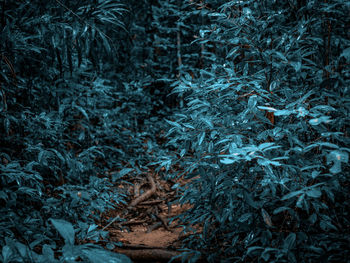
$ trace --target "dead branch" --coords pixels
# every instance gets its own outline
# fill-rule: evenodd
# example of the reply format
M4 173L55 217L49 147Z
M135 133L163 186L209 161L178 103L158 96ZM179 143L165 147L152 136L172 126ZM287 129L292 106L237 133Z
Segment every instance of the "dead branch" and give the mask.
M166 229L167 230L172 232L173 231L169 228L167 220L165 218L158 214L156 214L156 217L161 221L163 225Z
M131 202L129 206L132 207L134 207L141 202L145 201L146 200L152 196L156 191L156 185L153 179L150 175L147 175L148 180L151 186L151 188L135 199Z
M156 222L156 223L148 227L146 233L150 233L155 230L162 226L162 223L160 222Z

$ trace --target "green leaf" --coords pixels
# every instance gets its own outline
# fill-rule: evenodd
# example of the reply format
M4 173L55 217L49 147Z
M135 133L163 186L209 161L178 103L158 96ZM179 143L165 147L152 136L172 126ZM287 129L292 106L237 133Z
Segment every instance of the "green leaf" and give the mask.
M132 262L127 256L120 254L115 253L107 250L96 248L87 248L82 251L84 256L92 263L132 263Z
M270 112L275 112L278 110L276 109L271 107L261 106L257 106L257 108L262 110L266 110Z
M327 162L328 164L332 162L333 162L333 166L330 168L330 172L334 174L338 173L342 171L341 166L341 164L342 162L347 163L349 159L349 156L347 152L340 151L338 150L333 150L335 151L331 151L327 156Z
M123 168L119 173L120 178L126 175L127 174L128 174L133 171L135 170L131 168Z
M247 221L252 217L252 213L246 213L242 215L238 218L238 221L242 223L243 223Z
M349 62L350 64L350 47L349 47L345 49L344 49L341 55L340 56L345 58L348 64Z
M251 195L251 194L246 191L244 191L243 194L245 202L252 207L257 209L258 207L257 203L254 201Z
M289 110L278 110L273 114L276 116L288 116L292 114L293 113L294 113L293 111Z
M257 101L258 97L255 95L253 95L249 97L248 104L248 108L250 109L254 108L257 103Z
M171 125L176 127L181 128L181 125L175 122L165 119L165 121Z
M201 145L205 137L205 134L207 133L203 132L200 134L200 136L198 141L198 145Z
M310 119L309 122L310 124L316 126L314 125L318 125L322 123L329 123L331 122L330 117L331 116L322 116L318 118Z
M75 232L73 227L72 224L64 220L60 219L50 219L51 222L62 237L65 241L65 243L70 245L74 245Z
M278 207L280 208L276 208L273 212L273 214L277 214L282 212L285 211L289 211L292 209L289 207Z
M260 246L251 246L253 247L248 247L247 251L247 255L250 256L255 256L254 254L259 251L262 250L264 250L264 248Z
M292 65L296 72L299 72L301 68L301 64L302 66L301 62L293 62L293 61L289 63Z
M261 211L264 222L269 226L272 227L273 225L271 218L267 211L265 209L261 208Z
M2 252L2 258L4 263L10 263L13 256L13 253L10 247L6 245L4 247L3 245Z
M297 207L302 208L304 203L305 198L305 194L303 192L303 194L299 196L297 201L296 204Z
M282 197L281 200L286 200L297 196L303 193L303 190L299 190L297 191L291 192L288 194Z
M283 246L284 249L291 250L293 247L294 249L296 238L296 234L294 233L290 233L285 240Z
M224 158L225 159L221 159L220 162L224 164L231 164L235 162L235 160L234 159Z
M77 105L73 106L80 111L87 120L89 120L89 117L86 111L83 107Z
M317 198L319 198L321 195L322 194L319 188L311 188L313 189L309 189L305 192L308 197Z

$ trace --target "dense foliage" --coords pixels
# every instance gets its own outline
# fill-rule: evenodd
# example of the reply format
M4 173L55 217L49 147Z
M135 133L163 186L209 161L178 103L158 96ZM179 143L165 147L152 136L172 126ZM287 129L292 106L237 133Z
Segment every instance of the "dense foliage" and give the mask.
M167 168L166 178L173 179L182 176L192 180L184 186L178 185L179 202L191 204L191 209L179 217L187 231L195 231L184 242L193 263L200 255L210 262L347 262L350 251L349 193L350 47L350 2L338 0L315 1L311 0L213 1L146 0L26 1L1 1L0 6L0 231L1 262L129 262L128 257L108 251L116 244L108 242L108 233L98 227L101 214L127 202L128 196L118 186L127 174L139 173L150 167ZM105 241L105 248L88 242ZM161 130L169 130L164 138L160 138ZM166 141L161 147L155 143Z
M193 179L190 185L184 186L180 202L192 204L192 208L180 218L190 228L200 224L204 230L188 240L189 245L205 254L211 261L240 262L244 260L263 262L345 262L349 257L349 158L350 60L349 1L230 1L218 6L208 6L206 15L211 22L200 30L200 37L196 42L204 45L207 63L193 76L187 74L176 84L176 91L186 95L186 107L169 122L171 128L168 135L172 137L171 144L178 148L181 159L171 161L183 167L183 174Z
M120 65L114 64L118 57L110 54L119 54L116 37L126 30L121 19L126 12L122 5L113 1L89 1L84 4L72 1L53 1L48 3L40 1L2 1L1 51L0 121L1 138L0 185L1 219L0 230L2 253L1 262L55 262L54 253L58 253L61 262L72 262L79 258L93 262L105 262L106 257L116 262L127 261L125 257L102 250L97 246L85 244L88 239L96 240L106 237L107 232L98 230L96 223L102 213L125 201L125 194L111 187L128 172L142 165L142 144L144 135L140 133L138 119L147 117L152 107L151 98L141 90L142 80L132 82L127 79L123 83L124 73L116 73ZM60 242L55 230L65 239L65 246ZM132 160L129 156L138 156ZM73 241L76 237L78 244Z

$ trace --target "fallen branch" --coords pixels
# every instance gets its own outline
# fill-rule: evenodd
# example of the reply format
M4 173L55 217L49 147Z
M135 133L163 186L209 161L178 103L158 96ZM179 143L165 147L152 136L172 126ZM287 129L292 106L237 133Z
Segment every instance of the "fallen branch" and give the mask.
M156 214L156 216L160 221L161 219L162 224L164 225L165 229L172 232L173 231L169 228L167 220L160 215L158 214Z
M156 223L148 227L148 228L146 232L146 233L150 233L154 230L155 230L163 225L162 224L161 222L156 222Z
M150 175L147 175L148 180L151 186L151 188L135 199L130 203L129 207L134 207L141 202L145 201L146 200L152 196L156 191L156 185L153 179Z

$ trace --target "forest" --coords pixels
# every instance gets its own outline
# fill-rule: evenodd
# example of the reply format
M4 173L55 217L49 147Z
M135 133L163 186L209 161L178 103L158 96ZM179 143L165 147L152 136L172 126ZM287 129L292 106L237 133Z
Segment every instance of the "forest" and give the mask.
M97 263L186 262L190 263L273 262L309 263L318 262L350 262L350 0L18 0L0 0L0 262L9 263L27 262L34 263L85 262Z

